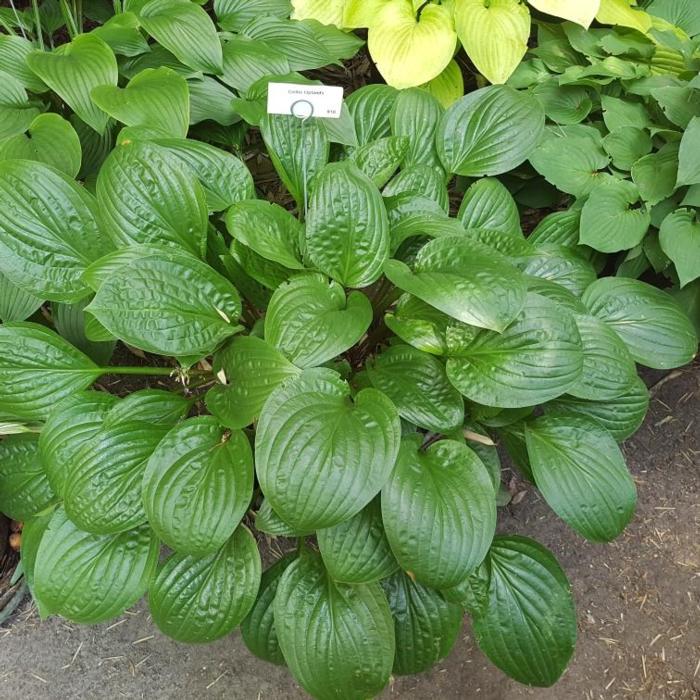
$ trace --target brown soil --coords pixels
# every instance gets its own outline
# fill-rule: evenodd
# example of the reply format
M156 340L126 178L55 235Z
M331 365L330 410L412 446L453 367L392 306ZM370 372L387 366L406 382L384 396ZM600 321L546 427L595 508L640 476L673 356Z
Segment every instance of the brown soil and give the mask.
M556 688L544 690L520 686L499 673L476 648L467 624L452 654L427 675L396 679L384 698L509 700L528 696L539 700L700 698L700 499L698 495L700 371L696 368L673 373L654 389L654 399L644 428L624 447L639 490L639 507L634 521L616 543L604 546L586 543L555 517L532 487L519 483L516 504L502 511L499 529L538 538L555 552L571 578L578 609L580 641L569 669ZM154 628L143 603L114 622L87 629L56 618L41 622L30 603L0 631L0 696L47 700L111 698L208 698L285 700L305 697L284 669L258 661L246 651L237 633L210 646L183 646L165 638Z

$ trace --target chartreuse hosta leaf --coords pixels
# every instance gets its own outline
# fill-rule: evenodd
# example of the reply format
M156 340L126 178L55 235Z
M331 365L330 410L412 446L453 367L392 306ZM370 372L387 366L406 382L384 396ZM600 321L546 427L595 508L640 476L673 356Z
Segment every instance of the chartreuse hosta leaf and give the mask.
M461 395L452 385L447 378L443 364L436 358L409 345L393 345L369 362L366 367L368 376L373 386L388 396L395 405L400 415L405 419L416 425L437 433L445 433L460 427L464 421L464 405Z
M596 16L597 21L603 24L617 25L630 28L635 29L642 33L646 33L650 29L652 24L651 17L645 12L637 8L630 6L629 0L600 0L600 8Z
M462 607L447 601L440 592L423 585L402 571L398 571L382 581L382 586L387 597L395 625L396 653L394 660L393 671L400 676L420 673L429 669L438 661L446 656L456 642L463 619Z
M140 9L139 18L142 27L161 45L170 51L184 64L196 70L218 74L222 73L222 49L215 25L205 11L196 4L185 0L151 0Z
M44 300L18 287L9 280L5 275L0 272L0 320L4 322L17 321L22 321L28 318L42 306Z
M591 25L600 8L600 0L578 0L574 4L568 0L528 0L529 4L541 12L568 20L587 28Z
M663 250L674 263L680 279L681 288L700 276L700 225L694 212L690 209L679 209L666 217L662 223L659 233L659 241Z
M576 617L570 586L565 574L551 552L537 542L523 537L509 535L496 537L479 574L472 577L471 587L466 581L460 596L457 591L448 592L447 596L468 605L472 618L472 626L478 645L493 663L510 676L521 683L542 687L552 686L565 670L573 652L577 634Z
M158 541L146 525L117 535L94 535L79 530L68 518L64 510L60 507L54 513L39 545L34 571L34 591L47 614L57 614L76 622L92 624L115 617L133 604L144 594L155 571L159 550Z
M120 88L115 85L104 85L93 89L91 94L93 102L109 115L128 126L137 126L148 127L162 131L166 136L185 137L189 126L190 110L188 86L186 80L168 67L146 68L134 76L124 88Z
M292 4L293 10L291 18L296 20L313 19L327 25L334 25L340 27L344 26L343 22L344 8L346 4L346 0L292 0Z
M367 330L372 320L373 312L369 299L360 291L349 292L347 298L342 286L321 274L309 273L292 277L277 288L271 298L265 319L265 339L279 350L295 365L302 368L318 366L338 356L358 342Z
M33 72L47 85L65 101L82 120L100 134L104 132L109 116L91 100L91 92L96 86L107 85L117 86L118 71L116 58L111 48L100 38L92 34L81 34L68 43L59 47L52 52L35 51L28 55L26 61Z
M452 105L441 118L436 134L436 147L440 158L447 171L470 177L501 174L513 169L529 158L539 143L544 130L545 117L542 108L536 98L524 92L518 92L508 86L490 86L470 93Z
M443 71L436 77L420 86L434 96L445 110L464 95L464 80L461 69L455 60L451 60Z
M592 314L604 321L614 329L626 344L635 362L657 369L668 369L686 364L692 360L697 351L698 340L692 324L676 301L667 293L638 280L610 277L597 280L585 292L582 300Z
M478 70L492 83L504 83L514 71L525 54L530 33L530 15L527 5L519 3L518 0L491 0L487 4L480 0L461 0L454 5L455 22L458 36L468 55Z
M319 547L324 564L329 573L334 580L349 583L367 583L386 578L398 569L398 564L393 554L383 528L380 501L378 496L362 510L351 518L330 528L321 529L316 532Z
M158 254L136 259L121 267L101 285L94 299L86 309L112 334L130 344L150 352L175 356L204 355L211 352L226 339L240 330L237 321L241 311L240 297L231 283L206 264L186 253L164 251Z
M606 430L592 419L583 417L548 415L525 424L525 435L529 459L536 485L554 511L581 535L595 542L610 541L620 534L632 517L636 503L636 489L621 452L614 439Z
M0 270L12 283L42 298L60 301L75 301L89 294L89 288L82 279L82 275L88 265L111 250L111 244L98 227L96 219L97 207L94 199L86 190L62 173L44 164L27 160L7 160L0 171L0 209L3 213L0 222Z
M81 144L77 133L70 123L57 114L48 113L37 116L30 123L26 134L17 135L0 143L0 157L5 160L20 159L39 161L55 168L71 178L75 178L80 170L81 160Z
M513 197L504 185L494 178L482 178L471 185L465 193L460 206L458 217L465 229L484 229L502 232L520 236L521 232L519 211Z
M441 440L424 451L420 449L420 436L403 440L394 470L381 495L382 515L387 538L402 569L412 572L420 583L437 588L448 588L457 584L479 565L488 550L495 531L496 517L495 493L488 471L476 454L462 443L454 440Z
M206 395L206 403L208 408L224 426L234 429L242 428L251 424L259 415L265 402L272 392L285 380L299 375L302 371L290 362L283 354L272 345L255 336L240 336L214 355L214 371L225 384L212 387Z
M0 401L3 411L19 418L30 419L45 419L54 406L63 398L90 385L102 374L102 370L85 355L48 328L34 323L18 322L0 324Z
M309 204L306 227L306 244L309 258L316 267L346 287L365 287L377 280L389 255L389 225L385 207L376 185L352 163L332 163L325 167L315 180Z
M226 226L232 236L263 257L291 269L303 269L300 248L304 235L304 229L297 219L288 211L276 204L252 198L234 204L226 213Z
M120 145L112 152L100 170L97 182L97 194L100 218L104 229L118 246L164 244L180 248L199 256L203 255L206 244L207 208L204 190L191 172L172 159L164 149L146 142L133 142Z
M398 260L389 260L384 267L385 275L398 287L460 321L481 327L501 331L509 325L522 309L525 298L525 283L520 273L504 256L471 238L447 236L430 241L419 252L416 258L413 271L404 263Z
M454 347L448 349L447 374L451 382L470 400L489 406L504 408L517 408L535 405L555 398L566 393L580 381L583 365L583 352L581 340L573 315L555 302L535 294L528 293L524 308L516 320L501 333L484 330L465 342L456 342Z
M453 57L457 42L457 36L451 14L445 7L430 3L423 6L421 11L417 13L411 0L388 0L381 8L370 25L368 35L368 49L380 73L388 84L400 89L422 85L440 74Z
M38 436L34 434L4 436L0 444L0 510L10 518L20 521L26 520L42 510L53 501L55 497L44 470L38 446Z
M261 577L261 563L256 541L248 529L240 525L218 551L206 556L198 556L174 553L162 564L150 586L148 594L150 610L155 624L165 633L178 641L192 643L210 642L229 634L249 613L256 599Z
M143 500L148 521L163 542L179 553L198 555L208 554L220 548L232 534L248 508L253 488L253 458L248 438L241 432L226 431L211 416L201 416L177 425L164 437L150 457L143 479Z
M400 422L396 408L385 395L374 389L363 389L350 401L350 388L334 371L325 369L307 370L296 379L288 380L272 393L263 407L256 434L256 470L261 489L277 513L293 527L317 529L334 525L355 515L377 495L389 476L399 448Z
M274 621L274 603L278 586L281 578L287 568L296 558L296 554L287 554L276 562L262 573L258 595L253 607L241 624L241 634L244 642L250 651L258 657L264 660L285 666L285 660L280 648Z
M288 566L279 580L274 601L274 625L282 654L294 677L306 691L319 700L330 700L341 697L351 700L361 700L378 694L390 679L395 649L394 626L389 605L379 583L350 585L334 582L325 569L319 556L305 549L302 555Z

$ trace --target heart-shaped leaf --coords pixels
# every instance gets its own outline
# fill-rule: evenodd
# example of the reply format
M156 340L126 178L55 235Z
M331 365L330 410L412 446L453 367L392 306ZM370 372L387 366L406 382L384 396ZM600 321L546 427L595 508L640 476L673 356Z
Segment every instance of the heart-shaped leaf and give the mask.
M355 291L346 296L343 287L320 274L313 273L290 278L276 289L270 301L265 320L265 339L276 347L297 366L302 368L318 366L338 356L358 342L368 329L373 315L371 304L363 293Z
M545 117L541 106L533 96L518 92L508 86L491 86L474 91L453 104L442 117L436 133L436 147L440 158L447 171L470 177L501 174L513 169L529 158L539 143L543 133Z
M592 419L582 417L547 415L525 425L525 435L528 454L535 482L550 507L575 530L588 539L597 542L609 541L618 536L633 516L636 503L636 489L621 452L612 436Z
M75 301L88 295L90 290L82 279L82 275L88 265L111 250L111 245L98 227L96 219L97 207L94 198L83 188L63 174L46 165L28 160L4 161L0 174L0 209L4 214L0 221L0 270L16 285L46 299L62 301Z
M222 50L220 41L214 24L204 9L188 0L151 0L140 9L139 18L142 27L160 44L175 55L184 64L194 69L209 73L220 74L222 70Z
M421 583L437 588L449 588L464 579L484 558L494 535L496 520L495 494L489 473L477 455L462 443L451 440L441 440L424 451L420 451L420 438L403 440L393 473L382 491L382 515L387 538L402 569L412 572Z
M446 8L431 3L425 4L417 15L411 0L388 0L381 8L371 24L368 33L368 49L380 73L388 84L400 89L422 85L440 74L453 57L457 42L457 36L451 14Z
M129 126L148 127L161 131L168 136L185 137L189 127L190 111L188 86L186 80L168 67L148 68L135 75L124 88L108 85L95 88L91 94L94 103L115 119Z
M604 321L614 329L626 344L636 362L657 369L668 369L684 365L692 360L697 350L697 336L690 321L677 302L667 293L638 280L613 277L600 278L586 290L582 300L592 314Z
M309 205L306 227L306 242L309 259L322 271L346 287L365 287L377 280L389 253L389 225L385 207L377 187L355 166L350 163L333 163L325 167L316 178Z
M241 432L231 433L222 429L213 417L204 416L191 419L174 427L161 441L150 457L143 480L143 499L148 520L162 541L179 553L198 555L208 554L220 548L233 533L248 508L253 492L253 458L248 438Z
M398 569L398 564L392 552L385 534L382 522L380 500L375 498L355 516L330 528L321 529L316 533L320 551L325 566L333 580L347 583L367 583L384 579Z
M0 324L0 403L3 411L19 418L30 419L45 419L56 404L66 396L86 388L103 373L90 359L48 328L34 323L17 322Z
M485 229L521 236L520 217L517 205L507 188L495 178L482 178L471 185L465 193L460 206L458 217L465 229Z
M447 236L430 241L417 253L413 273L406 264L397 260L388 260L384 269L386 276L397 286L456 319L476 326L501 331L507 327L522 309L525 297L525 283L520 274L505 257L470 238Z
M387 597L395 625L396 651L393 668L394 673L401 675L417 674L428 670L441 659L447 656L457 639L462 624L463 614L461 607L445 600L440 592L422 585L402 571L398 571L389 578L382 581L382 586Z
M341 695L349 700L360 700L378 694L387 683L391 674L395 643L390 609L379 583L350 585L333 582L323 566L319 556L305 550L301 556L287 567L278 584L274 602L274 623L282 653L294 677L306 691L320 700L330 700Z
M305 370L300 377L287 381L273 392L263 407L256 435L256 469L261 488L276 512L292 526L302 529L316 529L333 526L359 512L380 490L390 474L399 447L400 423L396 409L386 396L374 389L363 389L350 401L350 388L335 372L325 369Z
M82 120L100 134L104 132L109 116L91 100L91 92L96 86L106 85L117 86L118 70L116 58L111 48L100 38L92 34L81 34L68 43L60 46L52 52L35 51L27 56L27 63L33 72L47 85L65 101Z
M261 578L261 563L256 541L246 527L240 526L218 551L208 556L198 557L177 553L172 555L163 563L149 588L149 607L155 623L164 633L180 642L210 642L229 634L247 615L255 602Z
M685 286L700 276L700 225L693 211L689 209L679 209L665 217L659 232L659 242L664 252L674 263L679 276L681 287Z
M89 534L78 529L68 518L64 510L60 507L54 514L41 540L37 554L34 572L35 591L47 614L58 614L72 621L87 624L94 624L120 615L144 594L155 571L159 552L158 542L147 525L115 536Z
M503 408L516 408L536 405L564 394L580 380L583 364L583 354L581 341L573 316L558 304L538 295L529 293L523 310L518 318L500 334L492 331L481 331L474 337L448 350L447 374L451 382L469 399L481 404Z

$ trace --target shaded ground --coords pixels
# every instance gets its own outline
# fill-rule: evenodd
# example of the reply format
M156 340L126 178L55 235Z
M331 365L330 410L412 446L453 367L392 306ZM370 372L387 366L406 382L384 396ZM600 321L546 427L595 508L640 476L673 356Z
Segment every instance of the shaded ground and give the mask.
M585 543L552 514L535 491L525 485L516 498L520 502L502 513L500 529L533 536L554 550L573 583L579 618L579 644L569 670L555 689L543 690L519 686L496 671L475 647L467 625L452 654L428 675L398 679L385 693L385 698L506 700L531 697L544 700L636 698L700 698L700 498L698 493L700 457L700 373L697 369L675 373L655 389L649 416L643 429L624 448L639 490L639 509L633 522L618 542L604 546ZM0 631L0 696L47 700L111 698L208 698L285 700L305 697L283 669L258 661L247 652L237 634L212 645L189 648L166 639L155 630L143 604L113 623L85 629L54 618L41 623L30 605Z

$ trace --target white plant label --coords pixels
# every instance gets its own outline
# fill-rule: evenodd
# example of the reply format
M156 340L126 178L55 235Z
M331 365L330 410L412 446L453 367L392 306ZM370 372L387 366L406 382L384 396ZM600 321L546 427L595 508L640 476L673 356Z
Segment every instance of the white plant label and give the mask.
M337 118L341 117L341 110L343 99L343 88L339 86L309 85L270 82L268 86L267 113L271 114L292 115L302 118L314 117Z

